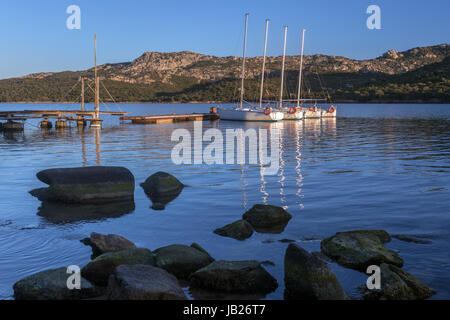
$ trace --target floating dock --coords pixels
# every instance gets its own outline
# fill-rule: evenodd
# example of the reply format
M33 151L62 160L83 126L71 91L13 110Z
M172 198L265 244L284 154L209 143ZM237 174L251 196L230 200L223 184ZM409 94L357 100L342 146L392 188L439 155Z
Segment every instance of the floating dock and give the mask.
M219 120L219 114L210 112L212 113L204 113L182 114L159 115L139 116L124 116L120 117L120 120L128 120L132 122L130 123L137 124L152 124L171 123L175 122L196 121L204 121Z

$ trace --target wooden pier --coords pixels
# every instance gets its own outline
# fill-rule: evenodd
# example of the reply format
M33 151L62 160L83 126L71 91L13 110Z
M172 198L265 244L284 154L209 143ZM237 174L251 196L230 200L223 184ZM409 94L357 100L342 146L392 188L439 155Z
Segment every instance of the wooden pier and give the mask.
M196 121L201 121L218 120L220 116L216 113L194 113L192 114L174 114L166 115L132 116L124 116L120 117L120 120L130 120L134 124L152 124L171 123L175 122Z

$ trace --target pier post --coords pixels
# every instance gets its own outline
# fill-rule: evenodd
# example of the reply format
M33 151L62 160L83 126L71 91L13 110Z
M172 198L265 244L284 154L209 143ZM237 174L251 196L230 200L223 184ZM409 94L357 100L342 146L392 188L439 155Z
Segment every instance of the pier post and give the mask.
M45 119L40 122L40 127L44 129L48 129L52 128L52 123L48 121L48 119L47 118L43 118Z
M58 119L55 124L55 128L58 129L63 129L67 128L67 122L61 119Z
M19 122L11 121L13 120L8 120L7 122L2 124L2 126L1 126L3 131L23 131L24 129L24 124Z

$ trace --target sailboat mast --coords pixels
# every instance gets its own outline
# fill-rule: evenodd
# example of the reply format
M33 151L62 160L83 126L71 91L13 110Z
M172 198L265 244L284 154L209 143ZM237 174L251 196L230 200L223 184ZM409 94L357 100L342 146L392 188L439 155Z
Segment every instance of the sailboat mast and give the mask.
M240 103L240 107L242 110L243 105L244 89L244 85L245 69L246 49L247 39L247 35L248 17L249 13L246 13L245 16L245 25L244 38L243 57L242 69L241 78L241 86Z
M282 62L281 77L280 96L279 106L280 110L282 108L283 100L283 96L284 78L285 61L286 47L287 35L287 31L288 27L286 25L284 28L284 36L283 53Z
M84 111L85 111L85 105L84 88L84 79L85 78L81 77L81 110Z
M97 46L96 33L94 37L95 41L95 68L94 73L95 73L94 77L95 81L95 118L98 119L99 119L99 81L97 73Z
M266 52L267 45L268 29L269 23L269 19L266 19L265 30L265 36L264 49L263 56L262 73L261 77L260 94L260 98L259 107L262 108L263 89L264 80L265 70Z
M304 43L305 29L302 29L301 49L300 62L299 74L298 83L297 103L297 109L300 105L301 93L302 75L303 56L304 48Z

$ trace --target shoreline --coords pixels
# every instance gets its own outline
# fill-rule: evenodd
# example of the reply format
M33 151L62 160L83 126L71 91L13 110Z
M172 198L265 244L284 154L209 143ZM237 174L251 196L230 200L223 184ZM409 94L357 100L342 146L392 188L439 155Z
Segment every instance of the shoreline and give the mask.
M329 104L450 104L450 102L414 100L391 100L385 101L373 100L365 102L361 102L354 100L339 100ZM125 101L123 102L108 102L106 103L121 104L232 104L236 102L212 101L192 101L186 102L178 101L168 102L134 101ZM66 101L62 102L46 101L16 101L12 102L0 102L0 106L2 104L81 104L78 102L70 102ZM91 104L94 102L86 102L86 104Z

